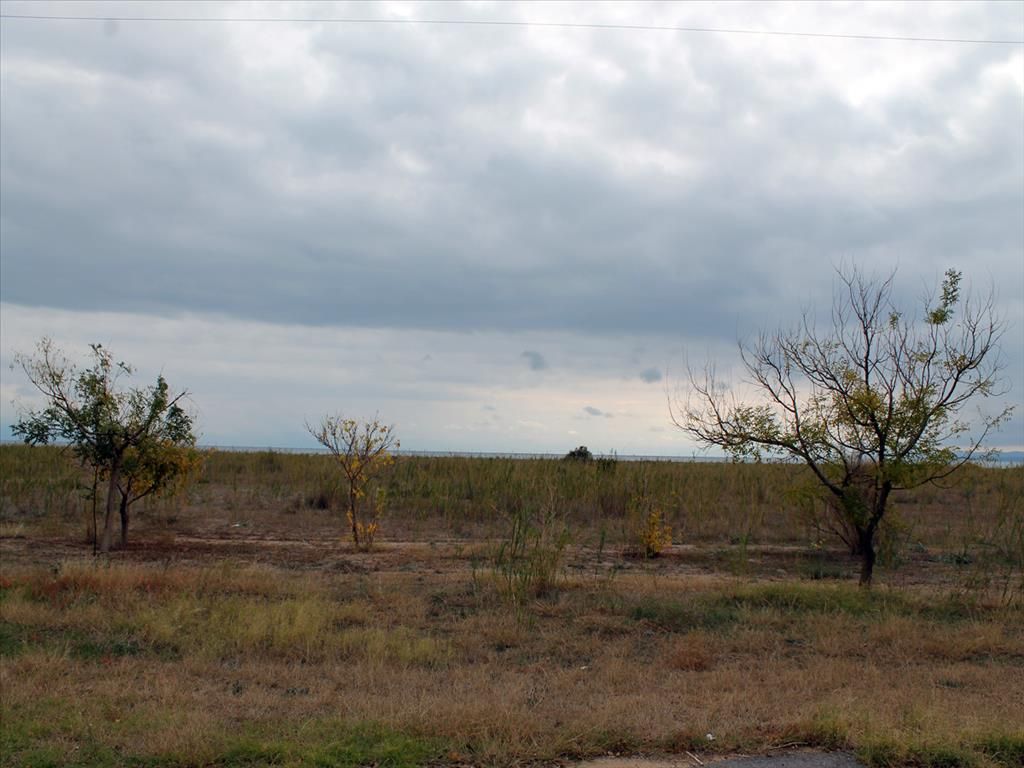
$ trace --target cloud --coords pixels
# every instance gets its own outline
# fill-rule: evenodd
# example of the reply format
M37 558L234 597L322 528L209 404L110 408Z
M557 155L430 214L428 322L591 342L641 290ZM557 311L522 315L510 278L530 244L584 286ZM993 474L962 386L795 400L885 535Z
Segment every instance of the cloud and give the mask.
M949 266L964 268L965 278L1000 286L997 311L1011 322L1003 347L1019 413L1024 375L1024 232L1019 224L1024 201L1024 54L1019 47L933 44L628 31L432 25L85 23L5 19L0 32L1 302L38 310L34 338L59 311L86 318L113 311L150 330L188 316L265 329L305 328L314 337L372 339L373 353L330 369L328 384L343 396L346 377L399 381L368 396L415 397L421 380L441 402L491 402L496 384L554 397L562 414L579 414L579 391L624 415L655 397L664 370L641 366L684 347L699 358L751 333L792 323L805 306L828 312L834 265L842 259L882 273L899 264L897 301L910 303ZM586 5L588 22L776 28L777 4L633 4ZM784 14L791 29L906 35L921 32L917 6L792 4ZM928 15L928 36L1000 37L1024 24L1022 4L960 3ZM473 19L538 19L535 4L453 5L451 14ZM262 359L259 340L243 335L242 350L219 349L208 357ZM581 21L577 5L545 5L544 20ZM507 424L549 407L534 399L514 414L500 401ZM284 4L275 13L313 17L320 7ZM238 7L210 2L203 12L230 17ZM5 13L35 13L34 5L5 0ZM427 18L433 6L412 4L407 13ZM405 337L444 344L411 348ZM14 342L4 328L3 353ZM366 12L387 16L384 3Z
M968 253L1001 284L1013 284L1024 239L1015 223L1024 198L1020 181L1022 105L1018 48L913 46L839 40L830 46L749 37L704 35L592 34L566 30L364 26L122 24L112 38L84 25L9 21L3 29L3 258L0 297L9 302L89 310L110 308L148 313L211 312L275 323L464 330L666 333L679 329L716 338L733 338L738 319L774 317L779 309L828 293L832 274L818 266L841 257L931 271ZM1020 28L1020 8L964 5L933 22L949 31ZM839 29L862 17L797 8L793 25ZM912 10L872 15L871 24L882 32L917 23ZM744 5L714 12L772 26L769 10ZM653 21L677 22L672 6L649 5L630 12ZM509 5L502 12L522 19L536 15L532 5ZM595 21L623 12L593 7Z
M353 328L315 328L254 322L214 316L184 315L169 317L111 312L60 311L0 303L0 438L7 439L20 407L38 408L44 404L18 367L10 369L14 352L31 352L41 335L46 334L77 363L88 363L88 343L99 342L139 370L127 383L146 385L162 373L172 388L189 390L204 444L310 448L313 444L303 425L335 411L394 423L406 450L544 451L563 455L565 430L578 429L588 445L630 453L690 454L687 436L678 431L672 442L656 446L645 431L647 423L667 423L663 396L633 377L622 367L637 337L610 339L591 335L475 333ZM530 372L518 355L524 346L544 350L574 363L541 376ZM601 412L617 418L595 418L581 409L580 392L602 404ZM432 349L434 363L420 362L423 349ZM631 413L629 423L617 417L618 412ZM464 428L455 432L444 426L455 424Z
M530 369L534 371L541 371L548 368L548 364L542 353L528 350L521 353L521 357L526 358Z
M595 407L591 406L585 406L583 409L585 412L593 416L604 416L603 412Z

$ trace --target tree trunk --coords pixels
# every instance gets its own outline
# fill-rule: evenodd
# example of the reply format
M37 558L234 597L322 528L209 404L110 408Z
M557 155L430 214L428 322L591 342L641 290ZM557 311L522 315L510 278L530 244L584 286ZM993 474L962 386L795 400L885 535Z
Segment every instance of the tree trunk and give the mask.
M350 491L349 500L349 515L351 526L351 530L354 543L357 549L360 545L357 521L357 498L356 493L354 491Z
M858 538L861 550L862 564L859 585L864 588L871 588L873 570L876 559L876 553L874 545L874 538L886 510L887 501L892 489L891 481L886 480L882 485L875 500L871 517L866 528L859 532Z
M129 509L129 502L127 493L121 496L120 509L121 531L121 540L120 544L122 548L126 547L128 543Z
M118 493L118 484L120 472L120 466L116 463L111 467L106 502L104 529L100 545L100 552L105 554L109 552L111 547L114 525L115 500Z
M861 567L859 583L860 586L867 589L871 587L872 582L873 570L875 564L876 556L874 545L874 529L870 528L861 532L859 538L859 546L861 558Z

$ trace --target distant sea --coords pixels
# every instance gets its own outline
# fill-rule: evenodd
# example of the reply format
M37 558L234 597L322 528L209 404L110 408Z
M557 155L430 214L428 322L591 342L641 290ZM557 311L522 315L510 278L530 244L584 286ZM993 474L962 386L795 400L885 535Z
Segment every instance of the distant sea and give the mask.
M394 452L396 456L523 459L559 459L564 457L566 453L455 451L443 451L402 449ZM612 458L623 461L630 461L708 463L717 463L730 461L730 457L709 454L673 455L657 455L610 453L605 454L593 453L595 459ZM323 454L328 452L320 446L299 448L277 446L227 445L217 445L205 444L199 448L233 452L269 452L304 455ZM1004 451L999 453L995 461L985 463L1001 466L1024 465L1024 451ZM5 438L0 440L0 445L10 445L19 444L21 442Z
M393 453L397 456L435 457L528 459L559 459L565 457L566 453L494 452L413 450L401 449ZM593 453L595 459L606 458L629 461L716 463L731 461L729 457L718 455L693 454L688 456L670 455L623 454L617 453L601 454ZM294 454L318 454L327 453L326 449L319 447L302 448L213 445L206 445L200 447L226 451L249 452L276 452ZM1024 465L1024 451L1005 451L1000 453L992 463L998 465Z
M466 451L438 451L401 449L393 452L397 456L520 459L524 460L537 459L562 459L566 453L498 452ZM610 458L625 461L705 462L718 462L729 461L728 457L707 455L675 456L608 453L606 454L593 453L595 459ZM302 448L214 445L206 445L200 447L226 451L249 452L276 452L292 454L320 454L327 453L326 449L319 447Z

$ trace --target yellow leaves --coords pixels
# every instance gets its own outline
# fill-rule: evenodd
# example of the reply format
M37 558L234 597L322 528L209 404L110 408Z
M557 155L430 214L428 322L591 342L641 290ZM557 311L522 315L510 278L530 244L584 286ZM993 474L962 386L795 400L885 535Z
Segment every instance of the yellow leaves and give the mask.
M663 510L654 506L647 515L639 532L639 536L646 557L657 557L667 547L672 544L672 527L665 522Z
M360 542L362 547L368 550L372 548L376 534L379 528L378 522L374 521L369 523L357 523L356 526L358 530Z
M346 517L351 527L353 540L358 549L370 550L373 546L377 534L380 528L376 515L368 522L364 523L356 520L351 511L346 513Z
M346 513L353 541L358 548L370 548L379 529L377 519L384 506L382 496L378 494L366 513L369 520L361 520L360 502L366 498L372 481L395 462L391 451L399 447L400 443L396 437L393 425L386 425L376 418L365 421L337 416L326 416L316 428L307 424L307 428L314 438L330 452L340 466L347 482L349 507Z
M637 553L649 558L659 556L672 542L672 529L666 520L663 508L643 489L631 498L628 504L628 529Z

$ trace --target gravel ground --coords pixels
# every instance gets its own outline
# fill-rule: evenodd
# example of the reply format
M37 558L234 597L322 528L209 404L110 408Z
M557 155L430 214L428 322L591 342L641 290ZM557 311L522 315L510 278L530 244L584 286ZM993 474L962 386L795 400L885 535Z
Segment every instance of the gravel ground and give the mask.
M849 754L834 752L829 753L815 752L799 752L765 757L748 757L732 759L713 763L715 768L863 768L862 764Z
M837 752L822 752L803 751L759 757L745 757L714 761L704 759L702 763L710 768L864 768L863 764L849 754ZM618 758L604 758L581 764L578 768L699 768L695 759L684 756L671 759Z

